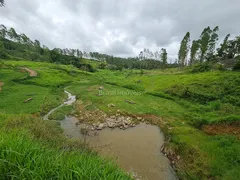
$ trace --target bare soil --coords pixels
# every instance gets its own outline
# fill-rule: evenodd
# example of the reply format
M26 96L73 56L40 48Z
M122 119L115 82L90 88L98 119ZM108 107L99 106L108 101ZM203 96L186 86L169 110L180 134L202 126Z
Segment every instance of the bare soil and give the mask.
M22 67L22 69L28 72L30 77L35 77L39 74L37 72L31 69L26 67Z
M2 86L5 84L2 82L0 82L0 93L2 90Z
M224 124L216 124L214 125L207 125L203 126L202 130L206 133L210 135L224 135L228 134L236 136L239 138L240 138L240 128L239 124L228 125Z

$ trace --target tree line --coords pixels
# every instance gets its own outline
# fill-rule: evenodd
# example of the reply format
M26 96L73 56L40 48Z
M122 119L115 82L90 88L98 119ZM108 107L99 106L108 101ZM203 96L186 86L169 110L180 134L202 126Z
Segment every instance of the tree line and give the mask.
M164 47L159 51L153 52L148 49L141 51L138 56L127 58L116 57L109 55L96 52L88 52L77 49L63 48L65 49L55 48L51 50L46 46L41 44L40 40L31 40L28 36L23 33L18 34L14 28L7 28L3 25L0 25L0 58L6 58L10 56L17 58L28 59L34 61L45 61L54 63L71 64L81 68L84 65L80 62L82 58L91 59L109 64L112 69L120 69L124 68L129 69L158 69L170 67L176 67L178 66L183 67L188 65L192 65L197 63L221 61L221 60L230 59L240 54L240 36L235 37L234 39L230 39L230 34L226 35L223 41L217 49L216 46L218 39L218 33L219 29L217 25L213 30L209 27L205 28L198 39L191 42L190 36L190 32L187 32L181 42L178 54L178 60L173 64L168 64L168 55L167 51ZM91 69L90 67L86 67Z
M196 63L211 62L215 62L224 60L231 59L239 55L240 55L240 36L235 37L235 38L230 40L230 34L227 34L223 41L217 49L216 45L219 38L218 34L219 28L218 26L212 29L209 26L203 30L199 38L199 39L191 41L190 38L190 32L187 32L181 42L180 47L178 54L178 62L181 67L188 65L192 65Z
M163 48L159 51L152 53L149 49L145 49L140 52L139 56L135 57L127 58L115 57L111 55L103 54L96 52L88 52L77 49L64 48L64 49L59 48L55 48L51 50L46 46L41 44L40 40L31 40L26 34L22 33L17 33L15 29L12 27L8 29L5 25L0 25L0 58L7 58L11 57L23 59L28 59L34 61L45 61L55 63L67 64L71 64L79 67L84 66L80 63L82 58L91 59L98 61L106 62L113 69L120 69L124 68L131 69L154 69L165 68L168 66L167 59L167 51Z

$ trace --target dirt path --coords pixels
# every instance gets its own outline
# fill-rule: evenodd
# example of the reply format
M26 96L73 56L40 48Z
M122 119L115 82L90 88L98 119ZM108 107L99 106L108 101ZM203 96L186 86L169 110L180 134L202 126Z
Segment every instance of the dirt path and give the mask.
M35 77L39 74L37 72L31 69L26 67L22 67L22 69L23 69L28 72L29 72L29 76L31 77Z
M0 82L0 93L2 90L2 86L5 84L2 82Z

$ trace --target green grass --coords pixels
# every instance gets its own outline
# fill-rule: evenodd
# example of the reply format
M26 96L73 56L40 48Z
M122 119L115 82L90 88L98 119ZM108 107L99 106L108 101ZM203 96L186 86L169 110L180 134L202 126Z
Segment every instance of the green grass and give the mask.
M49 120L62 120L66 117L64 116L70 115L73 110L73 106L72 105L70 106L64 106L60 108L55 111L49 116Z
M239 104L240 90L240 72L222 72L216 71L191 74L189 69L182 71L175 69L158 70L146 71L141 75L139 70L129 70L119 71L99 70L94 73L83 72L71 66L25 61L5 61L0 70L0 81L4 82L3 90L0 94L0 117L2 130L0 134L1 140L1 148L14 150L2 154L2 158L12 163L14 171L13 175L22 172L22 178L28 178L29 172L44 173L51 175L51 171L56 170L63 179L80 173L79 178L85 179L87 175L91 175L89 169L94 168L92 179L125 179L129 178L112 164L94 155L82 151L81 147L76 147L75 142L69 143L57 129L57 125L50 121L44 122L34 118L31 122L32 114L37 117L45 114L51 109L61 104L66 97L63 92L64 88L76 95L78 100L91 104L85 108L89 111L93 111L97 108L110 115L115 113L119 110L124 113L137 115L142 114L149 114L159 116L165 123L153 121L153 123L161 127L169 141L166 145L182 158L176 165L178 177L182 179L238 179L240 170L240 139L232 135L221 135L211 136L204 133L200 127L207 124L236 124L240 119L240 108ZM19 154L28 157L27 152L37 156L49 156L49 160L57 160L58 163L54 164L46 159L48 170L34 168L29 161L24 162ZM77 106L64 106L51 115L51 119L63 119L66 114L78 113ZM20 73L18 66L24 66L34 69L39 73L39 77L28 77L27 73ZM4 166L7 162L0 163L5 178L8 173ZM102 96L98 96L100 86L103 86ZM61 151L67 147L72 147L70 152ZM27 103L22 103L31 96L33 100ZM17 142L24 138L26 139L26 144ZM108 108L107 104L114 104L115 107ZM26 147L30 147L30 151L23 152ZM85 163L81 164L78 160L78 156ZM126 100L136 103L130 105ZM66 167L62 167L62 165L67 161ZM74 171L67 171L73 167ZM29 168L23 169L27 164ZM62 172L57 168L61 166ZM17 157L21 160L16 162ZM31 114L27 116L20 114ZM41 164L40 159L37 163ZM100 166L101 162L105 165Z
M231 101L225 101L225 98L230 95L233 99L238 97L239 81L240 73L228 72L219 72L215 71L211 72L194 74L170 72L145 72L146 74L140 75L136 72L125 71L121 72L102 70L97 73L100 81L95 80L75 83L69 87L73 93L77 95L77 97L86 102L92 101L93 105L109 114L114 114L118 111L134 114L153 114L163 118L167 125L160 124L162 122L153 122L160 126L167 136L171 139L168 146L180 155L182 159L177 165L178 171L178 176L183 179L238 179L232 174L239 172L240 162L240 144L238 138L230 135L216 136L210 136L206 134L200 129L203 124L239 122L240 110L236 103L231 103ZM199 94L195 98L189 98L176 94L169 93L169 90L176 86L181 86L176 92L189 87L191 92ZM99 86L105 86L101 96L97 96ZM211 95L215 95L217 99L208 99L204 102L200 101ZM117 107L108 108L107 104L113 104ZM126 103L125 100L129 100L135 102L135 104ZM218 99L219 95L223 99Z
M12 117L7 120L1 120L0 143L0 179L96 179L94 180L103 179L105 180L110 179L128 180L132 179L116 166L113 162L104 160L96 154L84 148L85 146L80 142L76 142L66 139L57 128L56 124L50 121L43 121L40 119L33 118L26 116L19 117Z

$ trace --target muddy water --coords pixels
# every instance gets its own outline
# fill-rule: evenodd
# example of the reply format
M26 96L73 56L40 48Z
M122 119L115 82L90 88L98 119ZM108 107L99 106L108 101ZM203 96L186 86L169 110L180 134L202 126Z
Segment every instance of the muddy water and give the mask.
M144 124L138 125L138 126L124 130L116 129L105 129L101 131L100 130L96 136L87 136L87 140L90 146L97 150L101 155L108 158L115 159L119 166L127 171L136 173L141 180L147 179L150 180L173 180L177 179L173 170L169 164L169 161L160 151L161 146L164 142L164 137L159 128L155 126ZM76 126L77 119L69 117L66 117L61 124L65 134L73 138L83 138L80 132L80 126Z

